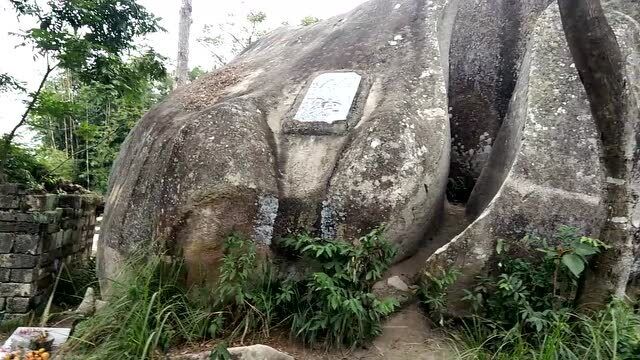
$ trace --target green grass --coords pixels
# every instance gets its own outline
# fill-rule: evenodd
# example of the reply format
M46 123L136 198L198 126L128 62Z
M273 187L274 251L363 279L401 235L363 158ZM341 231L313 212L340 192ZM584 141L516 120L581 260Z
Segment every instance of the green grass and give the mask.
M79 324L74 335L68 343L66 351L83 359L106 359L110 358L129 359L144 359L151 358L153 353L163 350L180 341L189 341L205 332L204 325L209 314L201 313L189 303L186 289L181 286L182 268L178 265L165 262L165 258L160 256L151 256L144 258L136 255L128 266L136 271L127 271L125 276L114 283L113 293L108 306L94 316ZM65 359L73 359L72 355L66 355Z
M485 319L473 318L464 321L461 329L451 331L451 337L459 360L487 360L491 359L502 360L609 360L616 359L623 360L640 359L640 315L629 305L621 301L614 301L605 309L590 315L565 314L560 316L543 331L539 333L528 332L519 325L506 329Z
M29 326L30 320L27 315L23 318L17 318L9 320L3 320L3 314L0 314L0 339L4 339L9 337L18 327L25 326Z
M180 262L157 255L132 257L122 278L115 282L107 306L89 319L80 323L65 349L65 359L148 359L160 356L173 346L211 339L242 342L249 337L254 341L268 337L270 329L278 327L290 330L292 337L309 344L324 343L328 346L355 346L365 343L380 332L382 320L398 307L395 301L377 298L372 292L372 286L382 275L392 261L395 251L381 236L381 230L376 230L354 244L339 240L326 240L303 235L291 237L282 241L281 246L304 265L294 277L287 271L278 272L278 265L269 259L259 258L254 243L236 236L229 237L225 243L218 283L214 286L188 289L183 286L184 272Z
M62 272L58 286L53 300L53 304L64 309L72 309L77 307L82 301L88 287L92 287L95 291L99 291L99 287L96 270L96 258L92 258L85 263L81 262L75 263L70 266L65 266ZM99 293L94 294L99 298Z

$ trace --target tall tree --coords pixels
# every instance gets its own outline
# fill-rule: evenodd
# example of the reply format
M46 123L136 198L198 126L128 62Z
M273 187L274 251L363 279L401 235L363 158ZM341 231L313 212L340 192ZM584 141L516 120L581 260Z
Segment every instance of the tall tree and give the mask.
M80 184L91 190L102 192L106 190L108 175L121 143L139 118L169 90L165 69L155 61L154 53L130 58L121 66L111 71L111 84L80 82L78 78L66 73L55 76L47 82L28 120L28 125L34 132L42 145L36 152L38 160L47 164L54 181L59 178Z
M266 33L265 24L267 16L263 11L251 11L243 18L238 19L237 15L229 14L229 20L224 23L218 24L208 24L204 26L204 35L197 40L209 50L214 59L214 68L220 67L226 64L250 45Z
M180 86L186 84L189 78L189 70L188 66L189 56L189 39L190 29L192 22L192 0L182 0L182 5L180 11L178 42L178 49L176 73L176 86Z
M36 89L30 93L26 108L16 126L4 138L0 148L0 173L4 167L11 147L11 143L17 132L26 122L37 103L48 79L57 68L74 74L80 81L110 83L112 70L122 64L124 55L134 48L135 38L159 30L157 19L134 0L70 1L48 1L46 7L41 7L38 0L9 0L19 17L35 18L39 26L25 31L19 35L23 41L22 46L31 45L34 49L37 57L44 59L44 68L43 75Z
M588 307L599 307L606 303L612 295L620 297L624 296L633 260L633 235L631 230L633 226L629 220L630 193L628 188L634 158L628 149L630 136L629 129L630 119L627 113L627 107L629 99L625 81L623 57L615 35L607 21L600 0L558 0L563 27L571 53L590 102L591 110L602 140L607 181L605 206L607 213L607 219L600 235L601 239L610 244L613 248L599 255L592 268L588 270L582 291L579 295L579 302Z

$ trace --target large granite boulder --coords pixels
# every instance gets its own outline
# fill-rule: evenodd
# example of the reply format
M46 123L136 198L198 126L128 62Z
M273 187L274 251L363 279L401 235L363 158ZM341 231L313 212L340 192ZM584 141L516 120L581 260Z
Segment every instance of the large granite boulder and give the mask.
M507 117L499 131L488 162L480 176L467 205L467 212L475 220L448 244L439 249L427 261L425 270L435 274L456 266L463 274L449 292L449 311L453 314L464 313L468 306L460 301L463 296L462 290L472 288L477 275L485 274L495 265L491 262L498 239L514 240L533 232L547 236L555 232L560 225L574 226L597 237L606 219L604 205L607 183L618 180L607 178L602 158L602 144L584 87L580 80L564 35L557 4L551 4L537 21L527 48ZM639 33L636 21L621 12L608 10L609 21L614 30L627 61L627 80L632 93L628 105L630 134L637 138L638 130L637 104L639 63L638 58ZM628 179L631 186L637 188L638 170L634 168L635 179ZM628 155L638 157L637 147L630 147ZM637 209L637 196L632 196L629 203ZM630 223L637 227L638 219L637 210Z
M518 72L523 59L528 38L539 15L552 0L461 0L457 10L451 38L448 95L451 118L451 127L452 139L449 197L452 201L466 201L488 159L500 128L507 113L509 103L518 78Z
M185 256L190 282L214 279L223 241L232 231L253 239L266 250L275 236L303 230L327 236L355 238L385 222L387 239L398 245L400 258L410 256L425 236L434 230L443 202L449 164L450 133L447 113L446 78L448 43L453 11L444 0L429 1L411 0L373 0L346 14L308 27L280 29L259 41L228 66L177 91L143 117L125 141L112 173L98 256L99 273L103 280L114 276L126 256L137 247L157 245Z

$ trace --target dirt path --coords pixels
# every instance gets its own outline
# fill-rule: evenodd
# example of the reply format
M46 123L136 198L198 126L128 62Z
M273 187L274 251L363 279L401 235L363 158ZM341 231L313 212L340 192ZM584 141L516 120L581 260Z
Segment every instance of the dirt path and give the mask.
M445 202L445 211L440 229L432 238L427 240L421 248L417 251L415 255L395 265L390 269L385 277L396 275L408 278L413 278L419 272L427 258L439 248L447 243L468 226L469 222L466 220L464 212L465 210L463 205L451 204Z
M447 360L454 359L452 352L444 335L431 329L429 320L425 318L418 306L413 304L395 314L385 323L382 334L366 349L357 349L353 351L334 351L310 350L291 344L280 344L277 348L292 355L297 360L372 360L376 359L393 360Z

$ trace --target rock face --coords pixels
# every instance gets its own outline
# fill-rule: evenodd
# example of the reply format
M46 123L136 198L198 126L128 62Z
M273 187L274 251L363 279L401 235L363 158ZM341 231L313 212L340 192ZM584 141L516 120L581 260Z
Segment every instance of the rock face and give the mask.
M448 95L451 118L452 144L449 198L454 201L466 201L473 187L488 159L500 128L507 113L508 106L518 78L518 72L525 52L527 40L538 16L549 4L551 0L461 0L457 11L451 39Z
M565 39L557 5L553 4L545 11L536 24L525 55L507 117L498 134L487 165L480 176L467 205L467 212L476 220L448 244L441 248L427 260L426 270L434 273L453 267L461 269L462 275L449 294L451 313L464 313L466 306L459 301L463 296L461 289L471 288L476 275L484 274L492 266L491 261L498 239L516 239L530 231L550 236L560 224L574 226L597 236L605 220L606 214L603 205L607 181L602 160L602 145L584 88L579 78ZM638 127L637 110L638 38L637 23L631 17L609 10L608 17L627 59L627 77L636 98L629 103L630 121L630 127ZM637 130L630 129L629 134L638 134Z
M431 1L409 0L397 1L373 0L344 15L302 29L281 28L258 42L230 65L178 91L143 117L126 140L113 169L98 255L99 272L103 280L114 276L127 253L150 242L184 254L191 282L214 278L224 238L234 231L251 238L267 248L274 236L301 230L353 239L386 222L388 239L399 245L399 258L408 256L433 229L443 204L449 161L450 139L445 81L452 9L445 0Z

